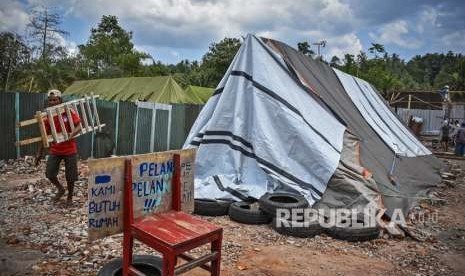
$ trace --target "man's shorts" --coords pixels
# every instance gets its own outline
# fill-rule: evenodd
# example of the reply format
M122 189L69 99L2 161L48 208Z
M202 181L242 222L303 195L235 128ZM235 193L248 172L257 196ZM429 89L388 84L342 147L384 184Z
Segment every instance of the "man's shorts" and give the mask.
M46 178L52 178L57 177L60 169L60 163L63 159L65 163L65 173L67 182L74 182L78 180L77 156L77 154L67 155L57 155L49 154L46 165Z
M443 136L441 140L441 142L446 142L447 144L450 140L449 136Z

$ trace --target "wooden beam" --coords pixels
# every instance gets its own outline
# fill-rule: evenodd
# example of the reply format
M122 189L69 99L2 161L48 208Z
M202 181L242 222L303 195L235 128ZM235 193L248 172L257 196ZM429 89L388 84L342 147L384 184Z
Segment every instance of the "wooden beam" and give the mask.
M57 110L57 115L61 129L61 134L63 135L64 139L64 140L68 140L68 135L61 111Z
M50 109L63 108L64 108L65 105L74 104L78 103L83 100L81 99L78 99L74 100L68 101L64 103L63 103L50 107L46 108L46 111ZM96 98L97 98L100 96L98 95L93 96Z
M80 100L82 101L79 101L79 103L81 111L81 117L84 122L84 125L87 133L90 129L89 128L88 119L87 121L86 111L84 107L84 100Z
M100 133L101 129L100 123L97 107L96 102L96 98L93 94L92 96L92 102L94 114L96 121L96 123L98 127L98 130Z
M80 133L83 134L87 132L85 128L82 125L82 119L79 124L81 128L81 129ZM78 103L73 103L72 106L73 104L74 112L75 112L79 115L77 104Z
M17 146L21 146L30 144L38 142L41 142L42 141L42 137L33 137L35 138L31 138L22 140L15 142L16 147Z
M175 268L175 272L174 274L176 275L184 273L196 267L200 266L217 258L218 252L213 252L210 254L208 254L196 259L184 264L179 266L180 267Z
M50 147L49 146L49 141L45 126L43 119L43 115L42 112L38 111L37 110L35 117L38 123L40 132L41 134L43 145L46 148Z
M69 126L70 124L71 131L73 132L75 128L72 115L71 114L70 107L69 105L65 105L66 117L67 115Z
M23 121L17 123L16 127L22 127L34 124L38 122L37 119L33 118L35 119L31 119Z
M85 102L84 102L87 109L88 114L90 121L91 129L94 130L94 125L95 127L94 120L94 116L92 114L90 104L89 97L86 96L85 98Z
M55 141L58 143L61 141L59 139L58 141L58 136L56 130L52 110L50 109L47 110L48 119L52 135Z

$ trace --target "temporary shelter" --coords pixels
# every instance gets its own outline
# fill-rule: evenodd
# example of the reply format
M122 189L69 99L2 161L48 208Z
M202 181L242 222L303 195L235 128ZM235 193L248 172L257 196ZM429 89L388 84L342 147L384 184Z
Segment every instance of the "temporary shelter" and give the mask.
M82 96L86 94L92 93L100 95L101 99L112 101L144 101L169 104L172 103L179 103L202 104L200 98L191 96L183 90L171 76L160 76L156 77L132 77L124 78L102 79L76 81L64 91L64 95Z
M194 98L198 98L197 97L203 102L201 103L206 103L208 100L212 95L215 89L206 87L197 86L189 85L185 90L188 95Z
M311 204L323 208L343 207L348 208L385 207L390 211L399 208L405 211L431 187L440 182L439 169L441 164L409 131L390 110L382 98L370 84L362 80L333 69L323 62L311 59L292 48L280 42L248 35L222 80L196 120L183 147L197 147L195 197L213 198L232 197L223 187L231 188L254 197L259 197L266 192L283 191L303 194ZM213 176L218 176L222 183L222 188L214 181Z

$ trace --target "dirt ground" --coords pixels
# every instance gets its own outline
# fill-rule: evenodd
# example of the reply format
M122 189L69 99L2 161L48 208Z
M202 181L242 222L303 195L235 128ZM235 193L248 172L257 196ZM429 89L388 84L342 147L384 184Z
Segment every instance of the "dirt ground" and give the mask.
M371 241L359 243L352 243L333 239L325 235L307 239L295 238L279 235L266 225L258 226L243 225L232 221L225 217L205 218L224 227L222 275L465 275L465 161L446 161L458 174L456 180L442 183L432 194L437 200L423 201L415 210L425 221L416 221L414 227L427 241L418 241L410 237L402 238L384 237ZM4 170L0 172L0 275L95 275L101 266L113 258L121 255L121 235L115 236L92 242L87 241L86 225L87 219L86 207L87 185L84 175L76 185L76 206L70 209L64 208L64 202L52 205L51 200L54 194L54 189L43 177L43 164L37 169L24 162L15 161L5 165ZM136 254L153 253L148 248L137 244ZM186 275L209 275L200 269L196 269ZM80 169L85 172L85 163Z

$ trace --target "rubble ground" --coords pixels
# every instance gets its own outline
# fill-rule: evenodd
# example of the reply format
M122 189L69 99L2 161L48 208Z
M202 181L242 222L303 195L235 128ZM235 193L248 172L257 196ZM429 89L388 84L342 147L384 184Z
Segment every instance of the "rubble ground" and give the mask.
M465 275L465 200L464 161L445 160L455 179L444 180L431 194L433 199L421 201L412 211L411 237L393 238L386 235L373 241L354 243L336 240L324 235L306 239L281 236L266 225L259 226L238 224L226 217L204 218L223 227L224 233L222 263L222 275L445 275ZM64 200L55 204L51 203L56 189L44 178L44 164L34 168L31 158L18 160L0 161L0 275L95 275L103 264L122 254L121 244L122 236L118 235L90 242L87 237L87 168L85 160L80 163L80 178L75 187L75 206L69 209L64 208ZM135 254L153 254L152 250L136 242ZM197 268L187 275L210 275ZM190 253L197 255L206 248L202 248Z

